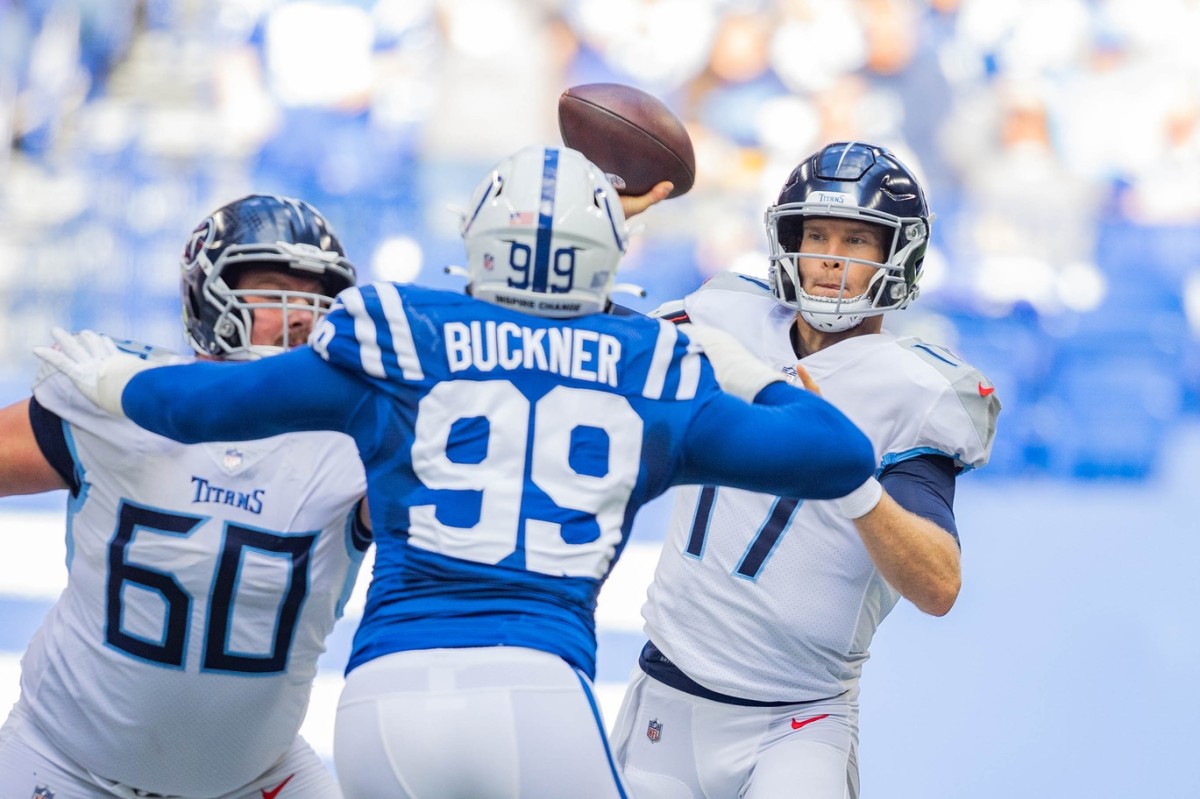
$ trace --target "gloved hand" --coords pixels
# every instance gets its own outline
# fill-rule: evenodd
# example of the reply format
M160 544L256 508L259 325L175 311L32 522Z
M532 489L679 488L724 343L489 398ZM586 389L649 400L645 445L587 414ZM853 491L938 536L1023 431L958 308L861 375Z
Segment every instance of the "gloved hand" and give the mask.
M777 381L786 382L786 376L770 367L752 354L731 335L718 329L692 323L684 323L677 326L691 340L700 344L712 364L716 378L722 390L751 403L759 392L769 384Z
M124 417L121 401L121 395L126 385L135 374L155 365L119 350L111 339L88 329L74 335L61 328L51 330L57 346L36 346L33 350L35 355L67 376L88 399L111 414Z
M882 497L883 490L879 481L872 476L860 486L848 494L833 501L839 513L849 519L857 519L874 509Z

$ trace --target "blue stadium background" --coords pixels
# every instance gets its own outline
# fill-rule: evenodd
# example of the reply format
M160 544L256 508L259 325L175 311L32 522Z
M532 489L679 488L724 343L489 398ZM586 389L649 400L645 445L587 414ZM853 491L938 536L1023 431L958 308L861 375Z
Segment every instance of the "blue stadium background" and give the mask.
M892 146L925 178L937 217L922 298L888 324L953 347L989 374L1005 404L992 463L959 483L966 587L947 619L928 619L903 604L882 628L865 672L861 762L866 797L1200 796L1200 778L1187 763L1186 720L1200 710L1200 654L1189 611L1200 605L1193 567L1200 502L1190 480L1200 443L1200 59L1190 37L1200 26L1200 6L1180 0L619 0L253 0L39 0L0 4L0 327L0 404L23 398L37 364L28 352L56 323L180 347L175 263L189 231L210 209L249 192L278 192L308 198L331 218L363 276L457 286L443 266L462 261L454 214L486 167L513 149L534 142L558 142L554 101L566 86L603 80L635 84L664 98L688 124L698 153L695 191L647 212L621 278L647 288L647 297L623 300L642 311L687 292L721 268L760 273L766 267L762 214L793 164L825 141L863 138ZM0 579L0 650L12 664L54 593L55 525L62 497L0 501L0 560L50 562L45 577ZM661 528L662 505L638 519L639 541L601 631L601 682L618 695L638 644L636 602ZM351 619L330 651L326 673L333 691Z

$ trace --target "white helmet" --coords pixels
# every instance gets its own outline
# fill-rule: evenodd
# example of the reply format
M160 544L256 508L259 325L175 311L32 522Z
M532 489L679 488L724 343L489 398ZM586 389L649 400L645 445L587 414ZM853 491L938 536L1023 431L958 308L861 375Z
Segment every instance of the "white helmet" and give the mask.
M468 291L472 296L539 316L562 318L601 312L607 309L618 263L627 246L626 223L617 193L602 171L580 153L567 147L527 147L499 163L474 191L469 215L464 218L461 231L467 248Z

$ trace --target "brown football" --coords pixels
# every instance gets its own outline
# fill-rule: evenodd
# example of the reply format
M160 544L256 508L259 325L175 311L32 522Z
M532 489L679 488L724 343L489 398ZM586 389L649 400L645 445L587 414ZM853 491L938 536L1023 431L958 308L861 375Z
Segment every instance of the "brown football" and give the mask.
M607 173L620 179L614 182L619 194L635 196L644 194L660 181L669 180L675 185L669 197L680 197L692 188L695 177L695 159L691 140L681 120L658 98L632 86L609 83L595 83L572 87L563 92L558 102L558 120L563 141L568 147L578 150Z

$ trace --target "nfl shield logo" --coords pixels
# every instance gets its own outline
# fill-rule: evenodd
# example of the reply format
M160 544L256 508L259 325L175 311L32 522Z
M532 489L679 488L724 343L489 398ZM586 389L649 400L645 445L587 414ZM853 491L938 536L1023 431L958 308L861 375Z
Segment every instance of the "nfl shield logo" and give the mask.
M224 465L227 470L234 470L241 466L243 459L243 455L239 450L231 448L226 450L223 461Z
M647 737L652 743L656 743L660 741L662 732L662 723L658 722L657 719L651 719L646 733Z
M37 785L30 799L54 799L55 795L47 786L41 785Z

